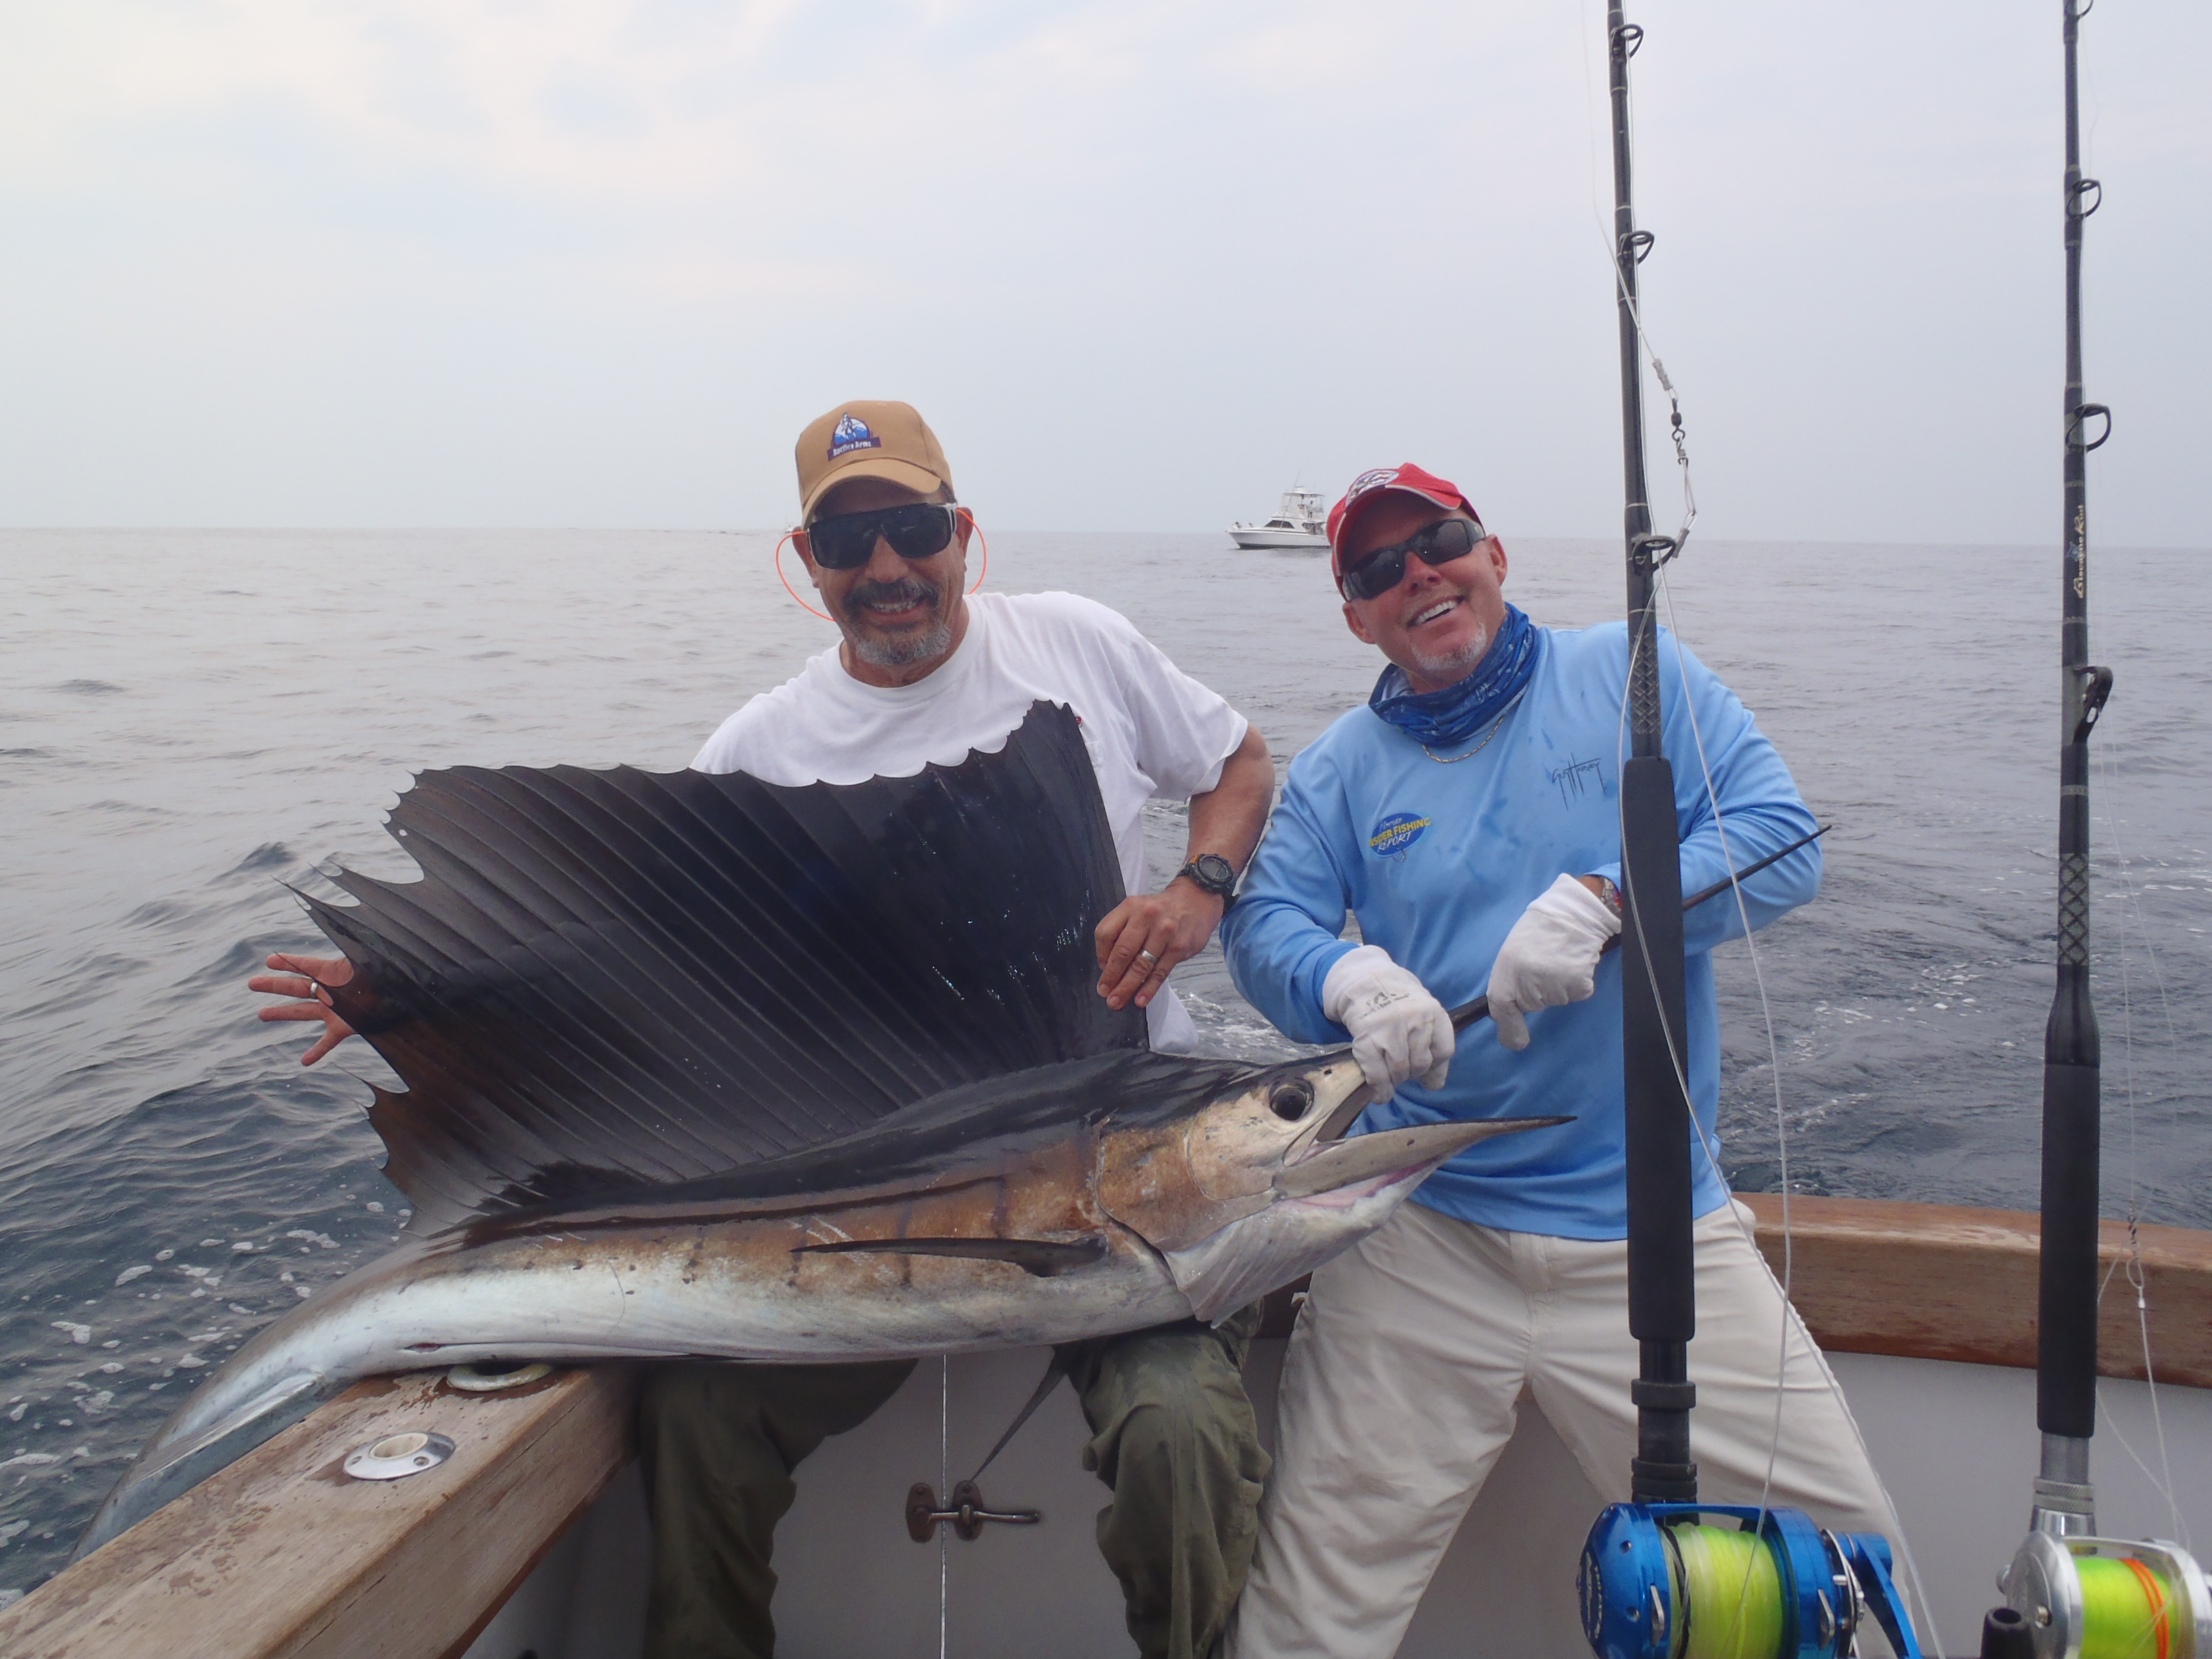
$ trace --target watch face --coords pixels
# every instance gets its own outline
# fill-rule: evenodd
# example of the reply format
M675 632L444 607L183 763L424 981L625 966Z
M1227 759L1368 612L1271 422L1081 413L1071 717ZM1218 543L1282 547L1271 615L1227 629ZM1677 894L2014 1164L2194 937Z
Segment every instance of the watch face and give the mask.
M1194 860L1194 866L1209 882L1225 886L1232 884L1235 879L1235 870L1224 857L1206 853Z

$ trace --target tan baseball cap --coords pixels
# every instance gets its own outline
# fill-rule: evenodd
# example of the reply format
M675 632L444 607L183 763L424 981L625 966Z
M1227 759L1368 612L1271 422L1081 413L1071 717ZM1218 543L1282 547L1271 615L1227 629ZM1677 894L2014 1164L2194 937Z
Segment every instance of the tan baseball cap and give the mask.
M842 404L809 423L797 442L795 455L801 499L801 521L805 522L823 494L833 486L854 478L880 477L925 494L953 488L950 471L937 438L913 406L899 402L869 400Z

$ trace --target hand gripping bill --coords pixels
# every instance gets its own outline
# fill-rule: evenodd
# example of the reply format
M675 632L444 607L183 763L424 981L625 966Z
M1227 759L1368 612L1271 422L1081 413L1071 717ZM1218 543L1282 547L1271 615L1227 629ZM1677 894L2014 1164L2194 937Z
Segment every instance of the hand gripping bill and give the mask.
M1352 1038L1352 1054L1377 1098L1386 1098L1408 1077L1418 1077L1423 1087L1436 1088L1444 1082L1456 1041L1449 1013L1411 972L1397 965L1379 945L1360 945L1337 960L1324 980L1322 996L1324 1015L1345 1026Z
M1488 1006L1500 1044L1511 1050L1525 1049L1530 1038L1524 1016L1537 1010L1583 1000L1593 994L1595 966L1607 944L1620 932L1621 922L1605 902L1573 875L1561 874L1549 889L1530 903L1508 934L1494 962L1488 986Z

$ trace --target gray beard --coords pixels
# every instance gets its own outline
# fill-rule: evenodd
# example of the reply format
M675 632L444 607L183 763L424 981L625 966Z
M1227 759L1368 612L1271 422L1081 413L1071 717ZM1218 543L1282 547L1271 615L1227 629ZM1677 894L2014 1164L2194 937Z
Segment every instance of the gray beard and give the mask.
M945 653L951 648L952 630L949 619L941 617L933 625L903 635L893 636L866 633L850 621L840 624L848 644L857 658L877 667L896 670ZM910 605L918 602L936 603L941 597L937 587L914 576L895 583L866 582L856 586L846 598L848 617L866 614L865 600L878 599Z
M887 669L904 667L924 659L945 654L951 649L952 631L950 623L940 619L933 627L896 638L876 635L864 635L854 629L847 629L846 639L856 656L872 665Z
M1413 659L1422 676L1440 686L1456 683L1479 665L1490 647L1492 640L1486 630L1479 634L1459 650L1448 656L1432 658L1415 652Z

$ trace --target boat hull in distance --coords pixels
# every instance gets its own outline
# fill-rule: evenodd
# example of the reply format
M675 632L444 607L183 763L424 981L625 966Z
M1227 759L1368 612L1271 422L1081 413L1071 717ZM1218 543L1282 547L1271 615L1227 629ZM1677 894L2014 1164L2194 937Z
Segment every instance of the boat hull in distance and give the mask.
M1228 533L1239 548L1249 550L1282 549L1325 550L1328 545L1326 535L1294 529L1237 525L1229 527Z

